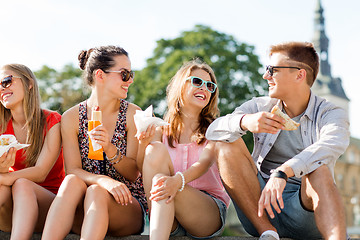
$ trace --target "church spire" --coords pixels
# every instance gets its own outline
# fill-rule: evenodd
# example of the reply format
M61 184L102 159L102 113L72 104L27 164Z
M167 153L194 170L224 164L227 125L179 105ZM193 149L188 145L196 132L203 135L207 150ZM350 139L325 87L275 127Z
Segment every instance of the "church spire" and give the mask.
M325 33L325 20L323 15L323 11L324 11L321 4L321 0L317 0L317 5L315 10L314 29L314 37L313 41L315 48L319 54L320 60L320 68L319 75L323 75L322 76L331 78L331 67L328 60L328 52L329 40Z
M325 33L325 20L323 14L324 10L321 3L321 0L317 0L316 5L315 11L314 26L314 32L313 43L315 48L319 55L320 61L320 67L318 75L316 80L312 88L314 92L318 95L323 97L329 100L342 107L348 111L348 106L349 100L344 91L342 84L341 78L337 77L332 77L331 70L331 66L329 62L328 52L329 44L329 40Z

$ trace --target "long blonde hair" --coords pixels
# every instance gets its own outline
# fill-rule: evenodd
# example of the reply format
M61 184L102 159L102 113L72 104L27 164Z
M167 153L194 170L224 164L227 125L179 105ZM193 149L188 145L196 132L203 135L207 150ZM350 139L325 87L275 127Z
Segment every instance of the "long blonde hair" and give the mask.
M186 81L185 79L190 76L193 70L199 69L203 70L209 74L212 82L217 83L217 81L214 72L210 66L204 62L197 59L184 63L171 80L167 88L167 105L168 107L164 119L171 124L164 129L170 146L174 148L174 142L178 143L183 130L182 109L184 89ZM205 134L208 127L213 120L219 115L218 102L218 89L211 95L209 103L202 109L198 119L199 125L195 131L193 136L199 145L206 141Z
M31 70L27 67L21 64L7 64L0 69L5 70L13 71L20 78L24 88L23 108L25 116L26 122L24 126L27 130L26 143L31 144L25 151L26 157L24 163L27 167L35 165L42 148L44 140L44 133L46 125L46 122L44 114L40 106L40 95L38 85L35 76ZM6 131L8 123L11 118L11 111L0 104L0 123L1 133L4 133Z

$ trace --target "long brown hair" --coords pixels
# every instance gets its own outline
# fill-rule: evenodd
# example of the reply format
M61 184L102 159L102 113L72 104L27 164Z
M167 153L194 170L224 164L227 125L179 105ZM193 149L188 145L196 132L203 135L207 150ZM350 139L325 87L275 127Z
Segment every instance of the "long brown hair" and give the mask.
M40 154L41 150L43 146L44 138L44 133L46 125L46 122L44 114L40 106L40 95L37 82L35 76L31 70L27 67L21 64L7 64L2 67L1 70L6 70L13 71L20 78L24 88L23 110L25 115L26 122L24 126L27 130L26 143L31 145L25 149L25 153L26 157L24 163L27 167L34 166ZM0 104L0 123L1 133L4 133L6 131L8 123L11 118L11 111Z
M197 59L184 63L171 80L167 88L167 110L164 119L171 124L165 128L165 132L168 138L169 146L174 147L174 142L179 142L180 136L183 130L182 109L181 109L183 102L184 86L186 81L185 79L190 76L193 70L199 69L203 70L209 74L212 82L217 83L217 81L214 72L210 66L204 62L203 62L198 59ZM194 133L195 141L200 145L206 141L205 134L208 127L213 120L219 115L218 102L218 89L211 95L209 103L203 108L198 118L199 124Z

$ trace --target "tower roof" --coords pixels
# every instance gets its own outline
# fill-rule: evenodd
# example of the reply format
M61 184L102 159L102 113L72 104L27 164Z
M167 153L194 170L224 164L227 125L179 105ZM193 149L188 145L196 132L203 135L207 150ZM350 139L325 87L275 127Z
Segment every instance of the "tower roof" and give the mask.
M349 100L344 91L341 80L340 78L333 78L331 72L331 67L328 56L329 54L328 50L329 44L329 40L325 32L325 19L323 15L324 10L321 3L321 0L317 0L315 11L314 24L314 32L313 43L315 48L319 55L320 61L320 67L318 76L315 82L313 87L314 91L321 95L324 94L331 94L344 99Z

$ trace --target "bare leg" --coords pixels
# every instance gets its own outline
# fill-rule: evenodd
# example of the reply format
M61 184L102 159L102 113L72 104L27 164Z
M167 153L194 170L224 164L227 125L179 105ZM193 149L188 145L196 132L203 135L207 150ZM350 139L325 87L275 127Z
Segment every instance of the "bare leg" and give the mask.
M46 221L43 234L41 239L49 239L53 240L58 239L64 239L71 229L72 229L76 211L78 206L83 200L86 190L87 186L81 179L74 175L71 174L66 176L62 184L61 185L58 193L50 207Z
M147 198L151 197L150 196L150 192L152 185L152 181L154 181L158 178L164 175L173 175L173 169L169 154L165 146L161 142L156 142L148 146L146 150L146 154L143 165L143 172L144 186ZM150 221L150 239L159 240L164 239L168 239L173 225L175 212L174 207L174 201L166 205L166 200L162 200L157 202L152 200L149 206L151 210Z
M325 239L346 239L346 224L344 208L341 197L334 182L330 171L325 164L303 178L302 185L301 199L305 207L311 210L314 210L316 224L320 232Z
M11 239L30 239L35 229L38 233L42 231L46 216L51 203L55 197L55 194L49 191L35 183L26 179L19 179L15 181L12 187L12 192L14 205L13 210L13 227L11 233Z
M195 236L203 237L211 235L219 229L221 225L220 213L216 203L210 196L200 191L189 186L185 186L183 191L177 193L174 200L170 203L166 203L166 199L159 201L151 201L150 235L150 239L162 240L169 239L170 231L176 227L177 223L174 224L174 218L190 233ZM154 181L163 175L170 176L174 174L173 166L167 149L163 144L157 143L151 145L148 147L143 167L143 175L147 184L146 191L148 198L150 190L149 184L150 180Z
M0 188L0 230L4 231L5 232L10 232L12 227L12 220L13 204L11 190L12 189L8 186L1 185Z
M243 140L241 138L236 141L231 143L216 142L216 147L219 171L225 188L236 204L242 211L256 229L260 235L267 230L277 231L271 224L265 213L262 217L258 217L258 203L261 192L260 185L257 178L257 170L252 158Z
M107 232L115 236L125 236L137 233L140 231L142 224L142 211L139 203L134 197L131 204L125 205L118 204L107 190L97 185L90 185L87 190L84 202L84 219L81 231L81 239L104 239Z
M175 198L175 214L176 218L181 225L192 235L198 237L206 237L211 235L220 229L222 223L221 221L219 209L216 203L210 196L199 190L191 187L187 185L182 192L178 192Z

